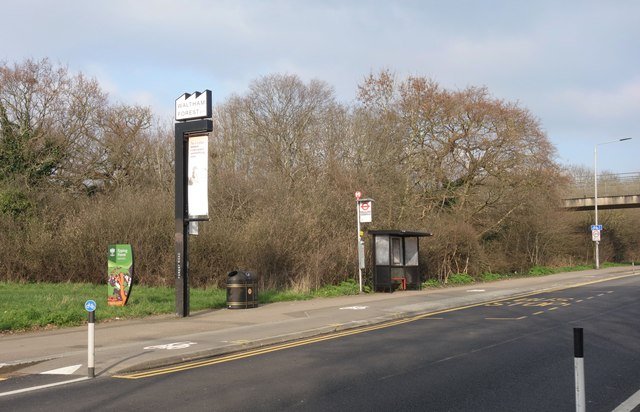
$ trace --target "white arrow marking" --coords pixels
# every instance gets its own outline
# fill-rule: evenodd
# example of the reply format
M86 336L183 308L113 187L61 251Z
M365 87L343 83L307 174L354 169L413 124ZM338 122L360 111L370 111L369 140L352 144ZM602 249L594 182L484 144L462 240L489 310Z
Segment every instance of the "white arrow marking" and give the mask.
M43 372L39 373L42 374L63 375L70 375L76 372L82 365L83 364L78 364L80 365L75 365L56 369Z

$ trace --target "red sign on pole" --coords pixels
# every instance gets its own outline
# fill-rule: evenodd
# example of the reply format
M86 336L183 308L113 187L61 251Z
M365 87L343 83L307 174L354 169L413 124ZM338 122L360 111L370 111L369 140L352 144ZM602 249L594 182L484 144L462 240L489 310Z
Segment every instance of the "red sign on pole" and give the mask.
M370 223L372 220L372 212L371 208L372 204L371 201L366 200L364 201L360 201L359 204L359 214L360 222L363 223Z
M355 194L356 201L357 200L359 200L361 198L362 194L360 191L356 191Z

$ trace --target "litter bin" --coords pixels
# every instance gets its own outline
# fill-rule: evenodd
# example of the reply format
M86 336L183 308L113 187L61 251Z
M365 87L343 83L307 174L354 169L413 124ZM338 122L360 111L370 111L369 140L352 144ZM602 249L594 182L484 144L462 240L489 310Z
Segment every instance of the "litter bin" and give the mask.
M258 298L257 279L255 275L249 272L239 271L232 271L228 273L227 284L227 308L232 309L253 308L258 306Z

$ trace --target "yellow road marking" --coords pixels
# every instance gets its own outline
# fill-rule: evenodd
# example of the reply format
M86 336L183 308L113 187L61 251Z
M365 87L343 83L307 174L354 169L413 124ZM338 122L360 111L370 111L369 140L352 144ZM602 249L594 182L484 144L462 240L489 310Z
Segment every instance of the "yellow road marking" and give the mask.
M428 313L371 326L348 330L272 346L219 357L211 359L184 364L137 373L118 375L114 375L113 378L134 379L139 379L172 373L246 358L282 350L357 334L390 327L432 317L440 314L453 312L494 303L505 302L515 299L579 287L608 281L615 280L638 275L634 273L596 280L539 291L532 292L486 302L482 302ZM528 316L524 316L519 318L488 318L486 319L505 320L521 320Z
M539 315L544 313L544 311L540 311L533 313L533 315Z
M184 364L166 368L132 374L120 375L114 375L115 378L136 379L154 376L206 366L250 357L263 354L310 344L356 334L380 329L405 323L411 322L412 318L407 318L383 324L375 325L316 337L272 346L224 356L212 359Z

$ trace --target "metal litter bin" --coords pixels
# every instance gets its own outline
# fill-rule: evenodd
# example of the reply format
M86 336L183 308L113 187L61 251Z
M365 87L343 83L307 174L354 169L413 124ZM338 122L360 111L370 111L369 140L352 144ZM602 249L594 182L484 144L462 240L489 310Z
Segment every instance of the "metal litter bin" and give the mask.
M258 298L257 277L253 273L242 271L232 271L228 273L227 284L227 307L230 309L254 308L258 306Z

